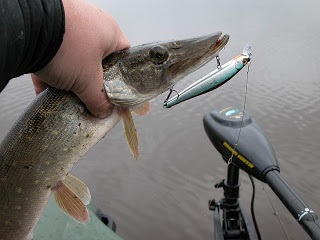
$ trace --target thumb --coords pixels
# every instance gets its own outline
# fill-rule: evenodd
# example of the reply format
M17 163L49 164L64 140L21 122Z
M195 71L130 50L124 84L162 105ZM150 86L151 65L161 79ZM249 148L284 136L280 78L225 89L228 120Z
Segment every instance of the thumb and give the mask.
M96 73L91 75L90 77L90 81L82 81L83 86L79 89L77 89L73 90L78 97L84 102L89 111L95 116L99 118L104 118L108 117L111 113L113 108L113 106L109 101L103 85L103 72L101 64L100 63L99 69Z
M119 29L120 33L119 32L120 37L119 35L119 39L116 49L113 51L117 51L122 50L128 48L132 47L131 46L131 45L128 39L124 33L123 33L121 29Z
M47 84L40 79L39 77L34 74L31 74L32 81L34 86L34 89L37 96L39 94L47 88Z

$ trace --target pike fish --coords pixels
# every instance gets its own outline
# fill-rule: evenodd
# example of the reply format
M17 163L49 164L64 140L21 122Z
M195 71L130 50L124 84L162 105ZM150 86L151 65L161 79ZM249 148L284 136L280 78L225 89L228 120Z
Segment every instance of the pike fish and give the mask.
M68 173L83 155L102 138L122 119L126 138L134 158L138 159L138 139L131 112L143 115L147 114L150 109L149 101L169 88L178 81L216 56L219 52L228 42L229 36L218 32L213 34L197 38L159 43L152 43L134 47L111 54L103 60L104 78L104 87L109 99L115 106L110 116L105 119L98 119L91 115L76 95L70 92L49 88L37 97L28 107L5 137L0 146L0 240L29 240L33 238L33 230L46 206L52 192L59 207L79 222L85 223L90 220L86 206L90 201L90 192L82 181Z

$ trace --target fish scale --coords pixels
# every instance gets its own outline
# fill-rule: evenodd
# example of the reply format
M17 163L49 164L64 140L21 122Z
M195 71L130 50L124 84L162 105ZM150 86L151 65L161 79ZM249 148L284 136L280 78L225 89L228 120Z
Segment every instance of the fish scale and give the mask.
M26 112L18 121L19 122L11 131L5 141L1 144L0 153L0 176L6 176L0 183L0 239L22 239L31 228L33 228L44 209L50 195L50 188L54 185L64 176L68 173L79 158L102 137L100 131L105 132L105 128L109 129L109 123L104 127L104 121L91 116L80 101L74 94L54 89L49 89L36 99L36 100ZM113 120L113 127L121 118L117 117ZM4 164L9 167L3 168ZM5 209L7 205L10 209ZM43 146L52 146L48 147L43 148ZM68 162L63 160L68 159Z

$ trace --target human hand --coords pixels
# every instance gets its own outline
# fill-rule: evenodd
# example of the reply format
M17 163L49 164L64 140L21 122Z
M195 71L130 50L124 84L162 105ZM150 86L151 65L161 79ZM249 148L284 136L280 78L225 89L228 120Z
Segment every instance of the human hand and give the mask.
M83 0L63 0L65 12L65 34L60 48L54 58L50 61L48 65L36 73L32 74L32 78L36 94L38 94L47 88L47 84L58 89L73 91L85 104L91 113L95 116L102 118L109 116L113 107L109 102L103 86L103 78L102 59L111 53L126 48L131 47L129 41L124 35L115 21L110 15L91 4Z

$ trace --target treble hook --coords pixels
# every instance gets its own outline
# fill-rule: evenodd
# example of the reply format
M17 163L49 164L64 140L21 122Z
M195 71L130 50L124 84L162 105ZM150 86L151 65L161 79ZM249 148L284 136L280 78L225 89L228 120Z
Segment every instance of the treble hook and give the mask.
M168 101L172 93L173 92L174 92L178 95L177 98L179 98L179 93L175 90L173 88L169 88L169 93L167 97L164 101L164 104Z
M217 68L220 69L221 67L220 58L218 54L216 57L217 64Z

